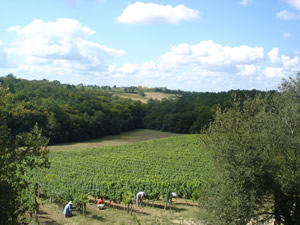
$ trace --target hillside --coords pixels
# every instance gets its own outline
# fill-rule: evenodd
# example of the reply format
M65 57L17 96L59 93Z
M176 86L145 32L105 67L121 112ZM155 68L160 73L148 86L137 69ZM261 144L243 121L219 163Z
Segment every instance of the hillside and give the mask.
M210 158L207 151L199 142L198 135L184 135L146 141L125 145L76 150L62 151L51 151L50 156L51 168L42 170L36 171L35 176L39 183L41 193L46 197L56 201L62 205L71 199L75 204L80 206L87 201L89 195L95 198L98 196L103 196L107 203L112 202L115 204L123 203L127 192L132 193L133 198L138 191L145 191L147 194L147 198L150 203L155 201L163 208L168 199L168 195L172 190L177 193L178 199L195 200L199 198L200 191L206 186L214 172L212 168Z

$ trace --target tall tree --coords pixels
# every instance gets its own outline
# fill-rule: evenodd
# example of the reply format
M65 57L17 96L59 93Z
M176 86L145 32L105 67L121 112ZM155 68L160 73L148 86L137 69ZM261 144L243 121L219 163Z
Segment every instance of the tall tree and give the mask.
M31 132L20 134L12 137L10 129L7 124L8 118L11 116L9 111L6 107L13 97L8 91L0 87L0 169L0 224L26 224L25 217L24 216L26 212L33 213L37 206L35 201L33 201L35 196L35 186L30 177L30 171L36 168L45 167L49 166L48 158L47 139L41 136L41 132L36 125Z
M290 225L300 224L300 125L300 74L294 79L284 80L277 96L257 96L254 100L248 99L243 104L237 100L232 103L233 107L225 110L218 110L215 120L208 129L205 142L210 148L215 161L215 166L218 172L215 180L207 194L209 201L202 201L210 213L211 221L215 224L246 224L250 221L257 223L267 221L271 219L275 220L275 224L285 224Z

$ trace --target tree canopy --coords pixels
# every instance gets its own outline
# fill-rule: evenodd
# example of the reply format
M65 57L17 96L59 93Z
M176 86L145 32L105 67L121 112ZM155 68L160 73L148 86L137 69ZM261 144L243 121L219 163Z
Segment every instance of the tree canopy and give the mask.
M49 166L48 157L48 150L46 146L49 140L41 136L41 132L36 125L33 128L31 132L21 133L15 136L11 135L11 130L7 124L11 113L5 106L12 101L12 96L7 92L9 91L0 87L0 169L0 224L27 224L24 215L27 213L32 213L37 207L35 199L35 184L31 177L28 175L30 171L36 168L46 167Z
M217 111L215 120L206 131L207 135L204 141L211 150L211 153L215 159L215 166L218 174L208 193L207 197L203 203L210 213L210 217L214 224L247 224L250 220L257 223L275 219L276 224L286 224L291 225L299 224L300 218L300 121L300 73L295 79L284 80L279 88L280 93L272 96L268 95L264 96L258 95L254 100L248 99L242 103L237 98L233 103L233 107Z

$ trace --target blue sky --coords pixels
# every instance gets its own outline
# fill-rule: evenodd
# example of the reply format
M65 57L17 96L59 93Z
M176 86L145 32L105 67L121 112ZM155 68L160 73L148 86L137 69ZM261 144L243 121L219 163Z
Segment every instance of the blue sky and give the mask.
M12 72L17 78L57 80L63 83L78 84L130 86L164 87L189 91L211 91L216 92L234 89L251 89L268 90L277 89L283 78L294 77L300 69L300 0L165 0L138 1L122 0L23 0L1 0L0 27L0 77Z

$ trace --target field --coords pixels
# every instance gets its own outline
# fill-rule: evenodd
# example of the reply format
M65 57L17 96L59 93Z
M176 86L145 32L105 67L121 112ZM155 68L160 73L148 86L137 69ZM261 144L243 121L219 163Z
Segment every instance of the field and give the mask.
M145 130L139 130L121 135L119 139L115 136L93 142L65 145L66 149L78 149L76 150L61 151L65 146L53 146L50 153L51 169L37 172L36 177L40 184L40 189L44 196L39 200L41 204L39 217L41 224L97 224L101 223L108 224L201 224L198 218L200 209L194 206L193 200L197 200L199 193L205 186L213 172L211 169L209 157L206 150L200 145L197 135L188 135L174 136L174 134ZM142 190L147 193L147 206L140 209L133 205L133 215L128 214L125 210L125 197L128 192L132 194L133 201L135 193ZM77 213L76 217L69 219L62 218L62 206L71 198L80 210L86 203L87 213L85 217ZM112 206L100 211L95 207L95 199L98 195L102 195L107 206ZM176 191L178 198L170 208L167 203L169 191ZM48 203L49 198L58 204ZM174 137L161 138L168 136Z
M64 150L91 149L89 148L92 148L110 146L116 146L120 145L133 143L155 139L165 138L168 137L182 135L180 134L172 133L168 132L164 132L146 129L137 129L139 130L128 131L130 132L125 132L119 135L109 136L84 142L76 143L66 143L62 145L57 145L49 146L50 150L54 151L57 150L61 151Z
M158 100L162 100L164 98L168 98L170 97L175 98L177 97L173 94L170 94L158 92L145 92L145 96L141 96L137 94L131 93L114 93L114 95L119 96L125 98L131 98L133 100L138 100L144 103L147 103L148 100L152 98L153 99Z

